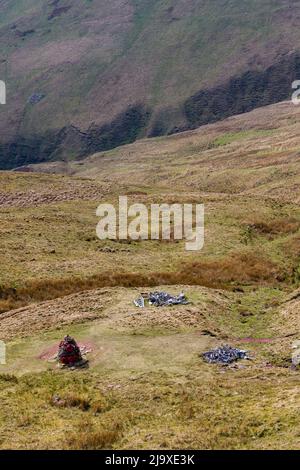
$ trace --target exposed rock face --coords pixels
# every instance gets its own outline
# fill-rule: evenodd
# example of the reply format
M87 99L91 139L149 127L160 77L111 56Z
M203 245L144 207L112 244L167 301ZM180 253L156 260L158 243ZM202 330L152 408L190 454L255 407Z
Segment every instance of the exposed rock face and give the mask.
M283 58L281 60L265 70L260 71L250 70L241 76L230 79L227 83L212 89L202 90L187 100L184 105L185 114L188 122L187 128L192 128L222 119L237 114L248 112L258 107L276 103L284 100L292 95L292 84L294 80L299 79L300 75L300 57L297 53Z
M142 134L146 127L151 113L148 109L142 106L136 106L128 109L113 121L103 126L91 126L86 132L82 132L74 126L70 126L56 131L50 131L46 134L27 136L16 136L13 140L8 143L0 145L0 169L11 169L23 166L32 163L39 163L51 160L61 160L68 159L73 157L82 158L96 152L110 149L125 144L134 142Z
M250 71L219 86L211 89L203 90L188 99L183 105L183 109L187 124L168 130L168 120L169 110L162 111L153 121L150 126L150 121L153 111L147 106L142 104L130 107L126 111L110 122L102 126L93 125L85 132L72 125L55 131L50 131L44 134L27 136L18 135L8 143L0 145L0 169L10 169L33 163L38 163L50 160L62 160L70 158L83 158L95 152L108 150L121 145L134 142L138 138L146 135L153 137L179 132L220 120L233 115L250 111L257 107L271 104L282 101L290 97L292 93L292 82L300 77L300 55L294 54L284 58L276 64L260 72Z

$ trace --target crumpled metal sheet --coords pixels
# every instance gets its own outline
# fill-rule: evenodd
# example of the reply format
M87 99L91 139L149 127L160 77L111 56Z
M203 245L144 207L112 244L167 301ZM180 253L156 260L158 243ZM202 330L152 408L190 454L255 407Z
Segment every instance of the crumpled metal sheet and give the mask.
M202 354L203 359L210 364L214 363L225 364L230 364L238 360L245 359L250 359L247 351L231 347L226 345L220 347Z
M176 305L186 305L189 303L185 295L182 293L177 296L173 296L165 292L154 292L149 294L149 304L157 307L161 306Z
M292 345L293 352L292 355L292 364L295 368L296 367L300 365L300 341L298 340L296 341L294 341Z
M178 305L185 305L190 304L186 297L184 293L181 293L177 296L173 296L165 292L161 292L155 291L157 292L150 292L146 299L149 303L149 305L153 305L157 307L165 306ZM136 306L141 308L145 307L145 300L142 296L137 299L133 302Z
M28 103L32 104L36 104L40 102L45 96L44 94L40 93L35 93L31 95L28 100Z
M139 299L134 300L134 303L136 307L143 308L145 307L145 300L142 296L138 298Z

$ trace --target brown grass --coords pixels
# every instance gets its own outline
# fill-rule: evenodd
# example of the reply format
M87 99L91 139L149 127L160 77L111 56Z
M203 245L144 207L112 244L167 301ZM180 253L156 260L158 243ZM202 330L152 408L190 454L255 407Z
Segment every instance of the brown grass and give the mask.
M299 258L300 254L300 237L297 233L297 235L285 242L284 247L285 252L290 256Z
M18 383L18 379L15 375L9 374L0 374L0 382L15 383L15 384Z
M263 256L251 252L247 253L235 253L219 259L203 261L197 261L190 263L185 263L179 271L171 272L151 272L147 274L119 272L94 275L83 279L75 277L45 281L35 281L27 282L25 286L15 289L9 288L0 288L0 313L4 312L14 308L18 308L34 302L40 302L68 295L73 293L105 287L153 287L159 285L198 285L206 287L228 289L245 284L255 284L259 283L274 284L274 280L281 283L288 277L289 273L283 273L279 266Z
M194 283L196 282L208 287L222 287L227 286L232 283L252 283L274 281L279 275L279 268L271 261L258 254L248 253L242 254L233 254L220 260L195 262L186 264L181 274L189 282Z
M104 412L110 409L109 404L104 400L97 400L97 401L93 403L91 408L94 414L96 415Z
M253 221L247 224L248 227L256 232L263 234L269 235L288 234L295 233L300 227L300 222L294 218L288 217L284 217L282 218L269 221L265 221L259 220Z
M121 437L123 429L123 424L117 421L113 422L109 425L107 429L94 429L92 424L90 420L83 421L82 424L78 430L74 433L67 439L66 444L67 449L74 450L93 450L108 449L112 448L113 444Z
M83 411L86 411L90 409L90 400L87 398L83 396L79 395L75 393L70 393L58 399L51 398L50 402L53 406L57 406L61 408L78 408Z
M82 431L75 434L68 440L68 448L75 450L97 450L101 449L110 448L114 442L118 439L119 435L118 431L110 431L102 430L100 431L88 432Z

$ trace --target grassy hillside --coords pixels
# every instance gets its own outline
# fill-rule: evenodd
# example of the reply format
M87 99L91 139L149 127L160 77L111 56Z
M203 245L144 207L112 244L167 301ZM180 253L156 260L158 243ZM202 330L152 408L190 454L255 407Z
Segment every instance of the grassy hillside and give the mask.
M135 311L131 301L138 293L137 289L103 289L47 303L15 313L1 320L1 330L5 338L14 337L8 344L8 366L0 366L1 425L1 448L45 449L168 449L172 448L203 449L299 449L298 396L297 390L298 374L287 369L290 338L283 337L289 331L278 326L286 317L279 304L292 308L279 293L268 296L272 303L266 312L267 293L259 299L257 294L247 296L192 287L185 291L194 304L188 307L168 308L159 311L148 308L144 311ZM91 345L90 368L84 371L70 372L56 370L55 365L39 358L56 346L65 328L79 340ZM254 360L229 369L204 364L199 356L204 351L224 341L251 349ZM236 311L247 298L249 305L256 303L255 323L255 335L268 334L268 344L248 343L241 338L251 330L248 325L242 324ZM48 330L47 322L55 312L57 325L65 325L63 329ZM90 313L84 324L79 322L83 311ZM168 290L176 292L182 286L169 286ZM61 401L57 405L53 398L58 396Z
M0 281L3 292L0 307L21 305L33 299L42 300L60 295L63 288L69 293L92 286L179 284L198 284L213 287L231 288L256 283L286 287L297 285L299 278L298 252L300 215L299 210L299 108L289 103L282 103L193 131L165 138L142 140L134 144L92 156L84 161L48 164L28 167L30 171L42 171L48 174L0 172L1 184L0 198L2 218L1 257ZM206 203L206 240L204 250L197 254L184 251L184 242L161 243L156 241L139 241L128 243L98 240L95 231L98 220L95 214L96 208L101 201L117 203L120 194L129 196L129 202L191 202Z
M65 0L26 2L2 0L0 27L1 47L0 78L7 82L8 92L7 105L0 108L1 145L0 150L0 168L11 168L31 162L71 158L131 142L144 135L161 135L175 130L198 125L286 98L290 93L291 81L299 76L300 69L298 55L299 33L298 26L299 8L295 3L291 9L289 1L266 0L262 1L178 0L113 0L109 2L86 0Z
M300 232L299 128L300 108L288 103L281 103L178 135L144 140L103 153L98 153L83 161L51 163L28 167L26 172L0 172L0 257L0 339L7 343L7 365L0 366L0 447L24 449L133 449L201 448L206 449L299 449L299 415L298 372L290 370L293 341L299 338ZM140 241L128 243L102 242L95 237L96 208L100 202L116 202L119 194L127 194L131 202L205 202L206 236L204 251L196 253L185 252L183 242ZM73 372L62 371L46 359L66 332L91 347L89 369ZM200 356L205 350L226 343L250 350L253 359L228 368L204 364ZM175 294L184 290L192 304L178 307L137 309L132 303L139 293L158 288Z

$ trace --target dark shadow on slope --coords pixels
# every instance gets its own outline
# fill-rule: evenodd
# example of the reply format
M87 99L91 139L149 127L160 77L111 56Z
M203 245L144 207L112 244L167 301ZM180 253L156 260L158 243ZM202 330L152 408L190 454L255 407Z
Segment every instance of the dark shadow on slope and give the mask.
M0 145L0 170L7 170L31 164L49 161L63 160L71 158L83 158L93 153L108 150L118 146L134 142L137 139L142 136L143 130L147 127L151 114L150 110L141 105L136 105L129 108L110 123L100 126L93 125L86 132L82 132L77 128L73 126L69 126L57 131L50 131L42 135L24 136L16 136L12 142Z
M39 135L28 136L18 135L11 142L0 145L0 169L10 169L35 163L68 159L83 158L96 152L109 150L122 145L131 143L144 136L155 137L180 132L218 121L237 114L248 112L256 108L279 102L292 97L292 82L300 77L300 55L295 53L284 56L277 63L262 71L251 70L238 77L231 78L228 82L213 88L200 91L185 101L181 109L162 108L155 116L153 110L142 104L131 106L110 122L101 126L92 125L85 133L73 126ZM170 123L177 120L181 120L180 124L170 129ZM181 115L184 115L186 124L182 124Z
M187 122L187 127L179 130L191 129L235 115L245 113L257 108L283 101L291 97L292 93L292 82L300 78L300 56L296 54L284 56L279 62L262 71L250 70L239 77L235 77L231 79L226 83L215 88L202 90L187 100L184 105L184 110Z

